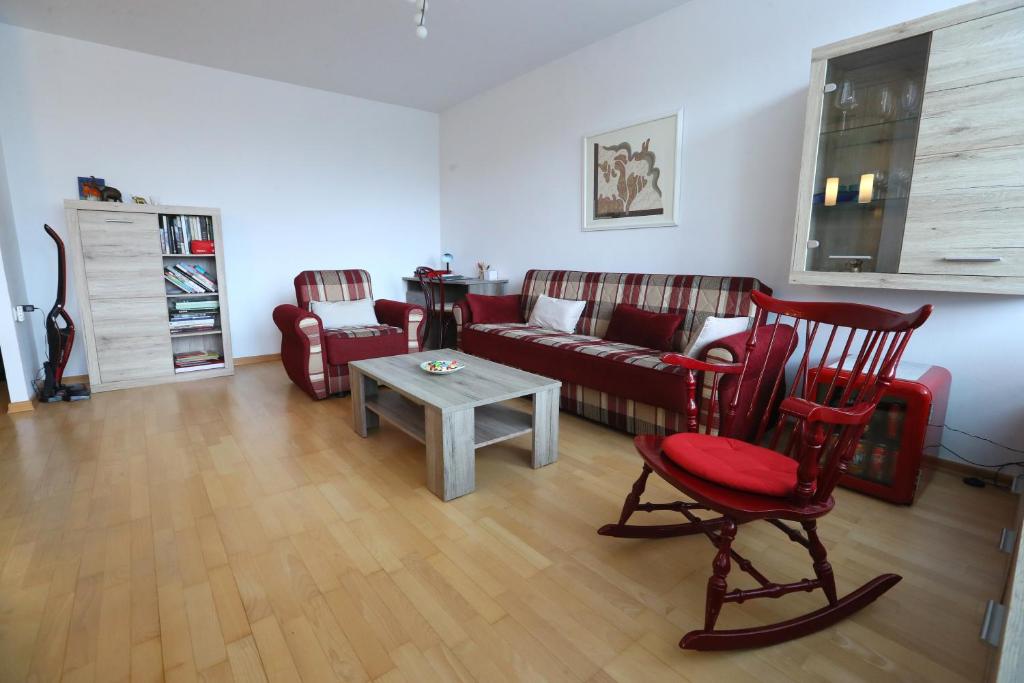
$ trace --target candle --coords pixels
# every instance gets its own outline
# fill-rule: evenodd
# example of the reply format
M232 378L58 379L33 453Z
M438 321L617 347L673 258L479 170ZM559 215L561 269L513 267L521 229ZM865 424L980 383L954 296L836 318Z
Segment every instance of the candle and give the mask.
M824 206L835 206L837 202L839 178L837 177L828 177L826 180L824 202Z
M861 175L859 188L858 203L868 203L872 200L874 188L874 173L868 173Z

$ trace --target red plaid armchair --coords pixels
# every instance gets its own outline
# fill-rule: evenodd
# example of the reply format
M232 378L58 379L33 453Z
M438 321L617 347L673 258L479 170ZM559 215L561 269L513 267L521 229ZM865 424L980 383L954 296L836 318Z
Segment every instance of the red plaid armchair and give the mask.
M297 305L283 304L274 308L273 319L282 334L281 358L289 378L315 400L350 390L348 363L357 360L421 351L424 309L417 305L381 299L374 302L378 325L324 329L320 318L309 310L311 301L351 301L373 297L370 276L365 270L302 271L294 280Z

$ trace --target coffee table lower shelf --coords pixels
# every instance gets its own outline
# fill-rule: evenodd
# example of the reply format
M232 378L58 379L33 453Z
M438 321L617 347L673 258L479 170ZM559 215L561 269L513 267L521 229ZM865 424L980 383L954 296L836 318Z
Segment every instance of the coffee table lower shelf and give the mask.
M533 429L533 419L531 414L503 405L491 404L474 408L474 448L479 448L531 433ZM383 391L372 397L367 397L365 404L366 408L421 443L426 444L426 421L424 407L412 402L396 392L390 391Z

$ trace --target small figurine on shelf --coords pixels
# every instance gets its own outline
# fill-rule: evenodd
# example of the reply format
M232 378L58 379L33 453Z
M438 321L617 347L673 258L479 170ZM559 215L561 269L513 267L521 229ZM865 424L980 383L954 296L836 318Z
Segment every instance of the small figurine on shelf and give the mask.
M122 194L118 189L105 185L101 191L101 199L105 202L116 202L120 203L123 201Z
M487 273L490 269L490 265L483 262L478 262L477 265L478 275L479 279L483 280L487 279Z

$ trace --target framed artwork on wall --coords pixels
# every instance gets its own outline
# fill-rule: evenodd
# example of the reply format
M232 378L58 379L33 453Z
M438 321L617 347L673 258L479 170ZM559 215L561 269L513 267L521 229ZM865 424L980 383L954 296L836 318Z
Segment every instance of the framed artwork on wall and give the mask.
M682 143L682 110L653 119L606 132L585 136L583 142L583 231L654 227L678 226L679 183Z

